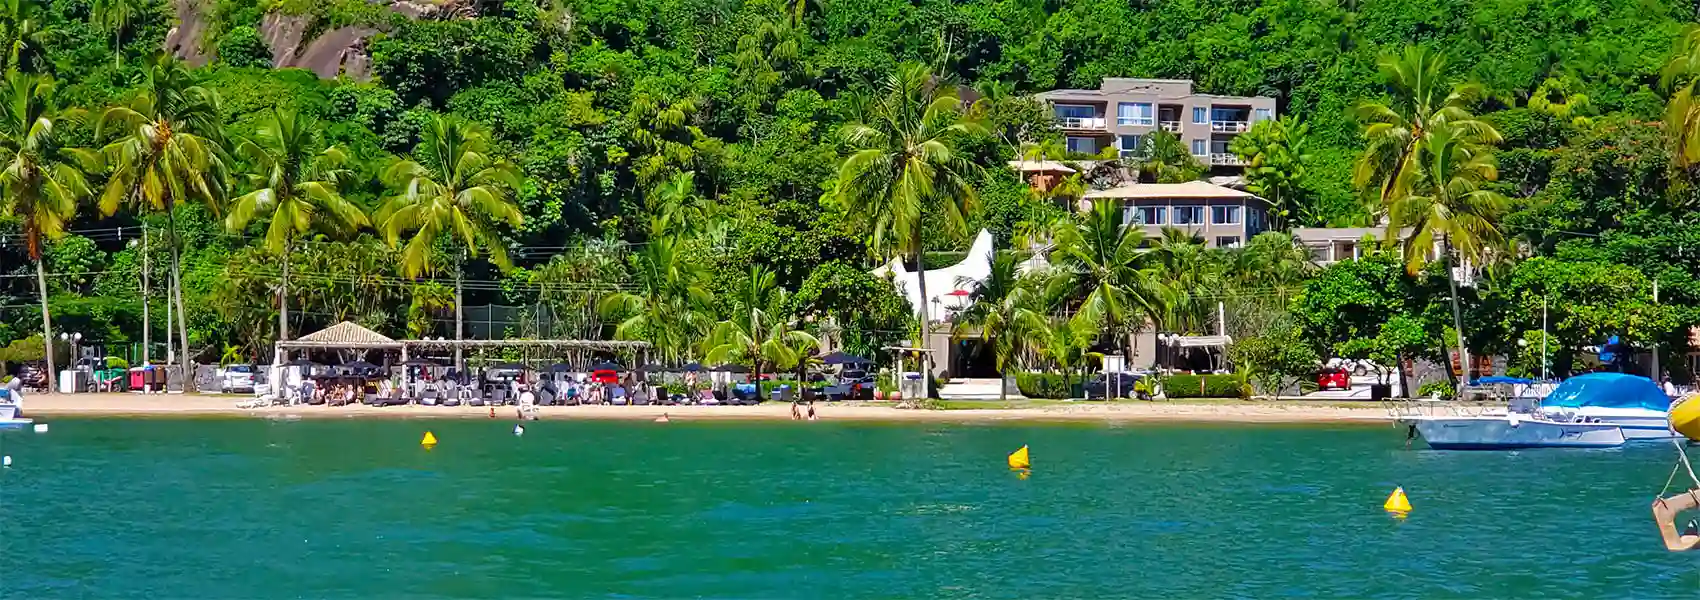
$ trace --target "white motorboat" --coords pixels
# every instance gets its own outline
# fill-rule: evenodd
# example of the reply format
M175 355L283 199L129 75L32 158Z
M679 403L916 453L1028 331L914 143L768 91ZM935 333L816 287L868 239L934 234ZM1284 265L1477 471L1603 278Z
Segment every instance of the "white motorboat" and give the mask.
M1528 414L1511 413L1504 415L1461 416L1426 416L1412 417L1405 419L1431 448L1446 450L1496 450L1534 448L1609 448L1625 444L1625 431L1618 425L1599 423L1559 422Z
M1567 379L1540 401L1539 414L1556 421L1596 422L1620 426L1626 439L1633 441L1676 439L1682 437L1671 429L1668 416L1671 399L1649 378L1619 373L1589 373Z
M33 423L33 419L22 418L18 417L19 411L17 404L5 403L0 403L0 429L27 427Z

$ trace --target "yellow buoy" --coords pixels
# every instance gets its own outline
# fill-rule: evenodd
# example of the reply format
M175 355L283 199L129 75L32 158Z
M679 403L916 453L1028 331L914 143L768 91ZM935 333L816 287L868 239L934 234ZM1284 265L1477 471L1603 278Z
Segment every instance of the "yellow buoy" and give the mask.
M1669 419L1672 429L1691 440L1700 441L1700 400L1696 400L1700 395L1690 395L1670 408Z
M1384 509L1389 512L1394 513L1401 516L1411 511L1412 507L1402 487L1396 487L1384 504Z
M1029 447L1025 445L1008 456L1008 464L1011 469L1030 469Z
M429 447L437 444L437 440L431 431L427 431L424 435L420 443L423 446Z

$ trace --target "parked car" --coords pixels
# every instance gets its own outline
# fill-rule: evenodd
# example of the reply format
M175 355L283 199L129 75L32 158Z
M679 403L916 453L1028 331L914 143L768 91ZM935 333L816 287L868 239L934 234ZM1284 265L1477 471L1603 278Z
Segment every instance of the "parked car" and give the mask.
M233 364L225 367L219 371L218 375L222 391L226 393L239 393L250 394L255 392L254 373L254 365L246 364Z
M1316 378L1316 382L1319 390L1328 390L1332 389L1349 390L1351 386L1351 373L1344 368L1336 367L1326 367L1319 370Z
M1084 385L1084 397L1089 400L1094 399L1106 399L1112 394L1117 398L1135 398L1135 386L1141 375L1129 372L1106 373L1101 373L1096 375Z

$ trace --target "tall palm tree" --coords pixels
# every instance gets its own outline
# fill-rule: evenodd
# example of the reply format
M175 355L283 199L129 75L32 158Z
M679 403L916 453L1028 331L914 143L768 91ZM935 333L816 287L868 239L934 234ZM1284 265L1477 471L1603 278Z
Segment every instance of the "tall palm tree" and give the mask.
M113 171L100 197L100 212L110 217L123 203L166 214L171 235L171 282L177 311L179 340L184 351L181 360L187 388L193 385L181 275L181 244L175 217L177 204L183 201L202 201L215 215L221 212L220 202L224 198L227 160L222 147L222 113L218 94L196 84L185 66L162 52L151 59L143 84L124 103L107 108L99 120L95 139L102 139L107 128L116 128L117 138L101 150Z
M1466 269L1471 264L1479 264L1504 242L1497 220L1506 212L1509 200L1497 192L1481 187L1498 176L1491 148L1475 143L1475 133L1444 124L1430 129L1419 154L1420 183L1409 186L1418 192L1397 198L1389 207L1389 240L1398 231L1410 228L1402 243L1408 271L1414 272L1424 263L1438 240L1447 274L1461 366L1467 379L1469 370L1456 279L1454 258L1462 259Z
M382 179L394 194L374 215L373 219L392 248L404 233L411 236L402 253L402 271L412 279L433 268L433 245L445 236L458 244L455 272L456 341L463 339L463 279L465 259L487 252L489 260L504 270L512 267L506 247L496 226L501 222L517 228L524 218L509 196L519 187L518 171L511 165L490 155L490 135L484 127L455 117L436 116L426 128L411 160L398 160L385 169ZM455 351L456 369L464 369L464 350L457 344Z
M955 318L957 334L973 332L980 339L991 344L995 365L1001 376L1005 376L1007 366L1022 349L1025 341L1019 311L1031 308L1036 296L1030 284L1021 279L1018 262L1013 254L1000 253L993 259L989 275L976 283L960 279L958 285L973 284L973 290L969 299L970 304ZM1005 386L1000 383L1000 400L1007 398Z
M123 35L130 25L147 10L148 6L144 0L92 0L90 10L93 20L102 27L110 31L114 39L114 68L121 65Z
M852 150L841 165L836 184L836 198L862 229L869 232L872 249L901 255L916 263L916 281L920 299L916 306L922 326L922 343L931 329L928 317L922 232L927 210L942 210L948 227L958 233L965 229L964 215L977 197L967 177L975 167L967 155L956 147L965 137L985 135L987 130L975 111L966 111L955 87L940 83L925 66L912 63L903 65L881 84L882 95L868 107L865 121L848 125L840 133Z
M748 280L735 299L732 316L716 324L709 338L710 347L705 357L710 362L746 362L752 365L753 379L760 386L763 363L772 365L775 370L784 370L795 367L811 350L818 350L820 343L813 335L793 327L785 312L788 304L788 293L776 285L774 273L758 265L751 268Z
M4 165L0 175L0 214L21 219L27 253L36 266L38 289L40 296L48 388L52 390L55 373L51 323L43 255L45 241L62 237L80 202L92 194L86 175L100 170L98 155L90 151L62 146L55 133L57 123L66 118L76 118L77 113L62 113L55 97L55 82L49 77L24 74L14 71L7 75L0 111L0 160Z
M1114 201L1095 201L1090 212L1056 222L1052 235L1055 245L1050 260L1059 275L1051 281L1049 294L1080 298L1074 322L1112 336L1117 347L1125 347L1128 335L1143 321L1161 322L1165 290L1147 252L1141 248L1147 240L1139 227L1124 227L1122 212Z
M253 190L231 201L226 221L227 230L240 233L254 218L270 216L263 247L280 259L281 276L278 291L278 341L288 340L288 294L292 249L297 239L315 230L347 232L368 224L367 218L360 208L342 196L339 188L354 174L342 166L347 158L340 147L325 144L317 119L294 111L275 108L253 138L241 140L236 151L248 160L248 177Z
M598 311L606 318L619 320L614 334L619 339L648 341L663 360L676 360L690 355L692 344L708 326L702 309L712 301L703 284L709 278L701 263L689 259L686 242L676 235L659 235L652 238L634 258L635 276L639 289L609 294L599 302Z
M1190 232L1166 226L1149 256L1159 281L1163 282L1160 292L1163 318L1159 322L1166 328L1175 332L1190 334L1206 334L1216 312L1216 300L1226 288L1221 265L1216 254L1209 249L1201 238Z
M1383 210L1396 199L1413 193L1411 186L1416 183L1420 149L1431 128L1449 124L1467 139L1479 144L1494 144L1500 142L1500 134L1489 124L1468 112L1468 107L1484 95L1484 88L1476 84L1451 85L1445 74L1447 61L1444 55L1421 46L1408 46L1402 54L1382 56L1379 65L1391 93L1390 102L1367 101L1354 108L1354 113L1363 124L1366 150L1354 167L1354 183L1361 189L1374 189L1377 208Z

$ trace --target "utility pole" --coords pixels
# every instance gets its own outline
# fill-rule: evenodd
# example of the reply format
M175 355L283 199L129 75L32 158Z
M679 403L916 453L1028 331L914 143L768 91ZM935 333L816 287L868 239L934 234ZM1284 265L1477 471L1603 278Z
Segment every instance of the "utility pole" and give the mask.
M1543 295L1542 324L1542 337L1541 358L1542 362L1541 369L1541 378L1543 382L1549 381L1548 372L1548 356L1547 352L1548 326L1548 298Z
M151 330L149 288L150 260L149 251L149 236L145 220L143 221L142 230L142 266L140 280L144 327L142 334L143 339L142 360L142 366L151 365Z

